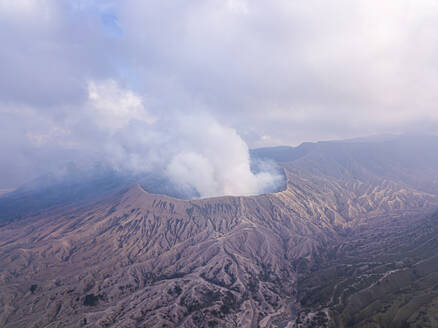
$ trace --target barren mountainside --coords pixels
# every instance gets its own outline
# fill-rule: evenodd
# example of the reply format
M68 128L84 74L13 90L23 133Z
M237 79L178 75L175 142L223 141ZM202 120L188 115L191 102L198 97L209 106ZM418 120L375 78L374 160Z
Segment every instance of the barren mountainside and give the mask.
M359 140L305 144L296 148L288 147L253 150L252 157L275 161L285 175L285 188L277 193L243 197L225 197L185 200L148 192L148 185L127 179L91 179L85 187L67 184L52 188L53 196L39 192L38 188L6 194L0 200L0 327L362 327L436 327L438 272L435 212L438 208L438 137L396 137L382 140ZM30 199L45 199L32 205ZM384 292L386 299L375 301Z

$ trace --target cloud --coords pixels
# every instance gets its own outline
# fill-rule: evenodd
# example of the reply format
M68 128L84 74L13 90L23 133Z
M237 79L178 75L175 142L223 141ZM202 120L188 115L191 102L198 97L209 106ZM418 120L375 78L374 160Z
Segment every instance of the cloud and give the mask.
M432 1L388 1L383 4L378 1L341 1L323 2L315 0L305 2L291 1L279 1L267 3L262 1L241 2L211 1L177 5L175 11L168 11L171 2L161 0L159 5L153 0L134 7L135 1L127 1L120 12L120 21L126 33L126 49L137 49L130 52L143 76L160 76L161 88L166 77L172 90L179 89L171 100L179 99L179 94L196 96L199 101L245 135L258 134L257 140L250 139L251 144L263 143L259 136L270 135L272 140L281 140L286 143L337 137L349 137L355 134L367 134L405 131L415 121L432 120L438 122L435 91L437 62L434 58L438 45L435 33L438 15L437 5ZM235 15L235 3L244 4L244 15ZM291 125L290 129L278 129L274 127L285 122ZM318 121L326 121L325 128L321 130ZM155 85L153 80L144 83Z
M131 120L138 120L150 124L154 122L154 118L149 115L144 107L142 98L129 90L121 90L115 80L108 80L98 83L90 81L88 85L88 93L90 108L96 115L98 117L97 121L101 129L106 129L112 132L114 132L127 126Z
M202 178L191 180L206 194L226 193L238 174L249 190L262 190L267 183L247 170L247 147L287 144L381 133L399 133L416 131L436 133L438 126L437 96L438 4L431 0L379 1L375 0L295 1L282 0L273 2L236 0L231 1L209 0L198 2L159 0L84 0L78 1L28 0L0 1L0 126L1 130L0 151L5 155L0 162L3 187L13 186L67 160L93 161L104 158L120 169L164 171L182 184L188 183L183 175L196 170ZM210 135L210 128L217 126L217 135ZM218 170L219 166L227 167L227 172ZM240 190L240 184L231 190Z
M206 114L190 115L181 114L171 118L161 119L150 119L142 104L141 98L130 90L122 89L113 81L103 81L99 83L92 82L89 95L91 104L88 114L91 121L97 122L97 126L107 136L99 143L104 146L100 159L118 169L135 173L146 173L151 172L168 178L182 191L196 190L201 197L208 197L226 195L250 195L276 190L282 179L281 175L273 169L263 171L256 174L251 171L248 147L234 129L223 126Z
M52 158L66 154L61 150L67 150L70 154L63 161L74 161L83 166L98 162L108 165L117 170L136 175L151 173L167 178L180 190L188 194L195 189L200 197L206 197L226 195L246 195L272 191L276 189L282 178L275 170L266 170L256 174L251 171L249 153L247 145L233 129L225 127L207 115L179 115L169 118L152 118L145 107L143 98L131 90L121 87L114 79L101 81L90 81L88 99L83 106L66 110L62 120L57 120L49 116L39 119L37 128L27 125L25 139L21 141L32 151L26 155L36 158L36 153L41 151L48 152L41 162L47 164L46 171L56 171L61 158L51 164ZM34 109L21 110L21 114L30 118L38 116L39 111Z

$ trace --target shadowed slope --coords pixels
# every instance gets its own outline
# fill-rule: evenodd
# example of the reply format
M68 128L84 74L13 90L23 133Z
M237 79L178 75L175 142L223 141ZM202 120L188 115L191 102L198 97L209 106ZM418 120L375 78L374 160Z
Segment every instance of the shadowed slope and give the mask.
M317 302L319 296L304 302L301 295L312 295L312 277L312 272L318 272L333 255L330 250L357 250L362 257L373 256L372 248L357 244L352 236L358 236L365 241L379 241L381 246L402 245L397 222L408 228L411 219L421 224L423 216L438 209L438 196L412 183L401 173L396 177L378 168L363 164L341 145L340 151L311 152L291 162L283 163L288 186L282 192L249 197L222 197L188 201L148 193L138 184L112 190L81 202L60 204L3 226L0 230L0 325L6 327L212 327L292 327L306 308L312 313L323 308ZM410 171L398 162L399 173ZM327 319L324 313L318 317L322 322Z

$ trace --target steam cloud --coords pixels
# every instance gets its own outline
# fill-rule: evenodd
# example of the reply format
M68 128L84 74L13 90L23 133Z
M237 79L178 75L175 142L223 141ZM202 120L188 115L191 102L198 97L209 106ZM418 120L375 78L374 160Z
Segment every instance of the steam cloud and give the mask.
M223 126L211 117L204 114L177 115L170 119L156 117L149 114L141 97L130 90L122 88L113 80L89 81L88 88L88 99L85 105L70 112L63 122L51 122L52 129L43 133L30 132L28 136L35 146L44 147L45 145L58 143L59 146L71 149L85 158L110 164L114 169L136 173L156 173L167 178L181 190L196 190L201 197L207 197L225 195L250 195L274 190L282 180L281 176L273 170L256 173L251 172L249 152L247 145L233 129Z
M232 195L240 195L255 194L275 189L281 178L278 174L270 172L262 172L255 174L251 171L249 153L247 145L234 130L222 126L213 120L206 118L193 118L186 121L181 121L180 134L184 136L183 150L173 157L166 169L166 175L179 185L193 187L203 196Z

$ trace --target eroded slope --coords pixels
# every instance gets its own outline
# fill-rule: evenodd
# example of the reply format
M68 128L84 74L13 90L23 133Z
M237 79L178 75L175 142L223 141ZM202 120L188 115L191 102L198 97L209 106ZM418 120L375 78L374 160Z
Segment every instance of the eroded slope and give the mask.
M296 318L297 273L303 261L312 263L321 251L336 243L347 228L354 227L362 221L409 211L420 213L430 211L437 206L436 196L404 187L384 180L368 183L352 180L339 180L313 175L304 176L287 170L288 185L286 190L277 194L248 197L226 197L189 201L148 194L137 185L96 202L76 208L57 207L41 214L3 227L0 234L1 325L7 327L74 327L81 326L148 327L284 327L292 325Z

